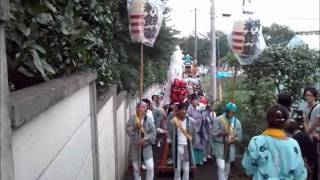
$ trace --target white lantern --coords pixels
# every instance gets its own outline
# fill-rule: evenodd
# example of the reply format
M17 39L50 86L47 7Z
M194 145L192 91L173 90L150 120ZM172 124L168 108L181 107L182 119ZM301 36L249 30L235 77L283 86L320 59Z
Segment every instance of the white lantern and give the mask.
M229 37L229 43L230 47L234 53L241 65L251 64L263 51L265 47L265 42L262 33L262 27L259 19L254 17L251 15L243 15L242 19L237 20L234 22L232 31Z
M130 30L131 38L133 42L138 42L143 43L144 39L144 26L145 22L144 17L144 9L145 1L143 0L133 0L129 7L128 8L129 21L130 25Z
M163 17L163 13L165 9L165 5L166 1L160 0L127 0L127 4L129 19L129 23L131 39L134 42L142 43L147 46L153 47L155 41L158 35L162 23Z

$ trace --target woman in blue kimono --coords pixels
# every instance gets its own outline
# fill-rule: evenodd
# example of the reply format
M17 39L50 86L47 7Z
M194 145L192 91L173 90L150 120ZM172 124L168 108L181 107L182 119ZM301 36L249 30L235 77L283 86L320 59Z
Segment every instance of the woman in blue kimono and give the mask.
M253 175L253 180L262 180L266 179L275 180L305 180L307 177L307 172L304 163L299 145L296 140L287 136L283 129L286 122L288 118L288 113L285 107L280 105L274 105L268 110L267 115L268 127L261 135L253 137L250 142L248 148L243 157L242 164L244 168L247 175Z

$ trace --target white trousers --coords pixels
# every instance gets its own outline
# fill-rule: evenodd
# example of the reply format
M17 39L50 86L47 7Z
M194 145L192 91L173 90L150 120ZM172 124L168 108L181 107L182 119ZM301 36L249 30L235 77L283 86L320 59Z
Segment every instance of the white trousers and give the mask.
M152 157L151 159L147 159L149 160L144 161L146 168L146 180L153 180L154 178L154 162ZM134 174L134 180L141 180L141 174L140 176L139 171L141 167L139 167L139 165L138 161L134 161L132 162Z
M189 161L187 161L183 160L184 152L184 146L182 145L178 145L177 156L177 167L174 172L174 180L181 180L181 167L183 171L183 180L189 180L189 176L190 168Z
M227 180L229 175L230 169L230 162L226 162L225 160L220 159L216 159L217 164L218 168L218 180Z

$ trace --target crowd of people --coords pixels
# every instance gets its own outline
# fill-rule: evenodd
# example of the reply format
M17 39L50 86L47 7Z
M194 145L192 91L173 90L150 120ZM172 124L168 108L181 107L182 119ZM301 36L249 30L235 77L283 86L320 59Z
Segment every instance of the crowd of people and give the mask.
M187 101L165 105L163 103L163 94L153 95L151 100L145 99L138 103L136 109L136 114L130 118L127 124L126 129L130 139L130 158L132 163L135 180L141 180L139 157L143 160L142 166L146 171L146 179L150 180L154 179L155 159L159 158L158 149L166 143L170 143L170 148L167 165L173 167L175 180L188 180L191 168L200 167L206 163L208 159L215 159L218 169L218 180L227 180L230 172L230 165L235 159L237 142L241 142L242 134L241 120L237 119L236 116L238 109L236 104L230 102L225 105L224 113L217 117L207 99L201 94L192 94L188 96ZM315 180L319 179L320 127L320 105L318 101L319 94L315 88L309 87L304 90L303 95L306 105L302 115L302 123L299 123L298 117L294 117L294 110L292 110L292 99L289 93L283 93L278 96L278 103L270 107L266 113L266 119L268 126L262 134L254 137L250 140L247 150L243 155L242 164L244 171L247 175L251 175L254 180L266 179L283 180L293 179L298 180L310 179Z

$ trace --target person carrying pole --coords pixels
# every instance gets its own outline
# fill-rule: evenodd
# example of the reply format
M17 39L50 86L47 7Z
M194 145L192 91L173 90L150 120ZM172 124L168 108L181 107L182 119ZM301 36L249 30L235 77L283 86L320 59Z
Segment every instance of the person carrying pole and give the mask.
M139 150L141 147L141 150L146 168L147 171L146 176L146 180L154 180L154 164L152 147L152 143L154 143L156 138L156 129L153 121L150 117L146 115L147 105L143 102L139 102L136 107L136 114L131 117L126 125L126 132L130 138L130 146L129 157L132 162L133 169L134 173L134 180L141 180L141 174L140 170L141 166L140 162L141 155Z

